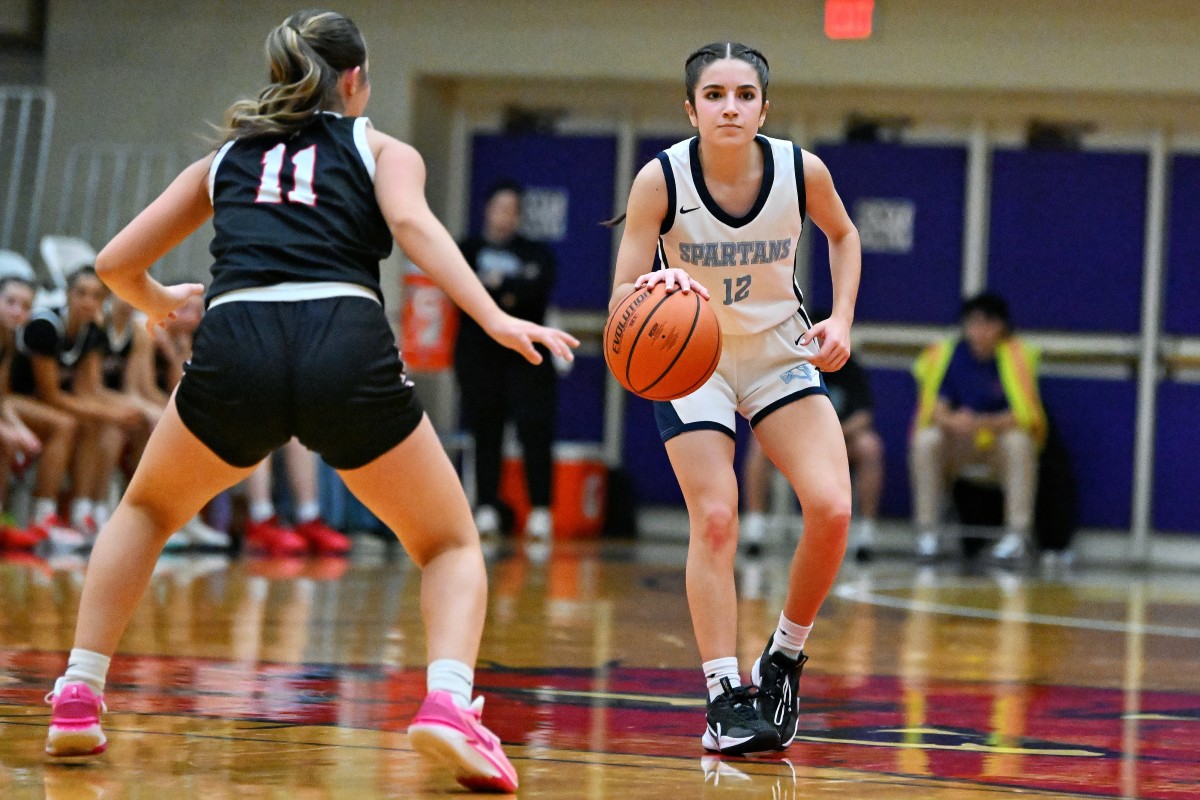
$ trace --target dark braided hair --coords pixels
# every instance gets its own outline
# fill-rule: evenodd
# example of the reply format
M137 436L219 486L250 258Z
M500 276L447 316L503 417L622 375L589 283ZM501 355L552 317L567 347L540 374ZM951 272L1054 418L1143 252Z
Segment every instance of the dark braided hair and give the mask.
M715 61L726 59L742 60L752 66L756 72L761 86L763 100L766 100L769 77L769 66L767 60L758 50L736 42L717 42L702 46L692 53L685 62L685 85L688 101L695 105L695 90L704 68Z

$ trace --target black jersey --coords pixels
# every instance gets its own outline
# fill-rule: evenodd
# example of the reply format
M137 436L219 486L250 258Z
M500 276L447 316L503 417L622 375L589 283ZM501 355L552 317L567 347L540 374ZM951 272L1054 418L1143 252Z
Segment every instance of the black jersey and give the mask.
M216 153L209 175L209 190L213 205L215 234L210 248L214 261L208 300L233 290L264 287L291 282L346 282L368 287L383 301L379 283L379 261L390 254L393 240L376 202L374 190L374 159L366 140L367 119L343 117L329 112L318 114L309 124L289 136L265 135L229 142Z
M89 353L103 348L104 336L99 327L90 322L84 324L72 339L67 333L65 312L47 309L35 313L31 319L16 333L15 342L17 351L11 368L10 383L13 392L33 396L36 392L36 381L33 373L32 358L36 356L45 356L55 359L59 369L59 388L69 392L73 387L76 365Z
M104 329L102 375L104 385L108 388L117 391L124 390L126 367L128 360L133 348L135 319L127 322L124 332L117 332L110 321Z

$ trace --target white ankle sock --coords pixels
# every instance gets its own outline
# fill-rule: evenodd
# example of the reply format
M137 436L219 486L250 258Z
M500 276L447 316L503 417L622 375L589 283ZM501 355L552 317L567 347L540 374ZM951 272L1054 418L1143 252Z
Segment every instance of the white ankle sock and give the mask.
M449 659L438 659L429 664L427 670L427 692L444 691L450 693L458 707L465 709L470 707L473 688L473 668L460 661Z
M275 515L275 510L273 504L269 501L255 501L250 504L248 512L251 521L255 523L265 522Z
M790 658L797 659L802 651L813 625L803 626L795 623L788 619L781 613L777 630L774 635L772 644L770 648L770 653L781 652Z
M62 678L56 683L55 692L59 690L61 684L73 682L81 682L86 684L97 694L103 693L111 658L92 651L77 648L70 651L67 670Z
M723 693L724 689L721 684L721 678L728 678L733 688L741 686L737 657L730 656L711 660L703 663L702 668L706 679L710 701Z
M318 501L313 501L302 503L297 505L295 514L297 523L305 523L313 521L319 518L320 514L320 507Z

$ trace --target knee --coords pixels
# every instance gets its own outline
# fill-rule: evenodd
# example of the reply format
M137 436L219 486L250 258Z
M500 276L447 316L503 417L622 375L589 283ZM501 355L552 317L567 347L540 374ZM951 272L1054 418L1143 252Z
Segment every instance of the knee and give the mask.
M806 528L813 524L824 530L840 531L844 532L848 530L852 514L852 500L850 490L833 493L816 501L811 500L803 506Z
M884 454L884 446L881 437L873 431L866 431L858 436L855 441L854 448L855 454L858 460L873 463L882 462Z
M943 439L943 433L940 428L935 425L931 425L917 430L913 434L911 440L911 448L914 454L918 453L923 454L931 453L937 450L941 446Z
M1023 457L1032 455L1035 451L1033 440L1029 433L1019 428L1015 428L1004 432L1000 438L1000 443L1006 454L1013 456Z
M693 515L692 526L692 537L708 551L717 552L734 548L736 544L736 511L732 504L721 502L707 502Z
M53 425L53 430L56 436L69 442L73 441L80 434L80 422L74 417L63 414L56 418Z

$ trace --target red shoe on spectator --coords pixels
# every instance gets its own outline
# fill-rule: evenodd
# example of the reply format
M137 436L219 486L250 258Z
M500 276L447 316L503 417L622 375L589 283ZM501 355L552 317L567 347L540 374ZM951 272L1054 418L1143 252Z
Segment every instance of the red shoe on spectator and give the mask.
M50 539L52 545L64 549L76 549L81 548L89 544L90 540L78 531L62 522L56 514L50 514L41 521L31 525L29 530L42 539Z
M22 529L6 526L0 526L0 550L16 550L25 551L32 550L44 537L39 531Z
M308 544L314 553L321 555L343 555L351 550L351 542L348 537L325 524L321 519L317 518L297 525L296 531Z
M308 545L305 539L295 531L279 524L278 518L274 516L261 522L247 521L245 529L245 546L248 551L261 552L271 556L302 555L308 551Z

